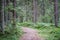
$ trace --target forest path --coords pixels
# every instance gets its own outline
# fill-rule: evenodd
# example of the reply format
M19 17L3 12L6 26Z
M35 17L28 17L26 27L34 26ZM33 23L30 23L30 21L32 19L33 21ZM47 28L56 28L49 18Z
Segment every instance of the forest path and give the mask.
M21 40L45 40L43 38L38 35L38 31L34 29L26 27L22 27L22 29L24 33L20 39Z

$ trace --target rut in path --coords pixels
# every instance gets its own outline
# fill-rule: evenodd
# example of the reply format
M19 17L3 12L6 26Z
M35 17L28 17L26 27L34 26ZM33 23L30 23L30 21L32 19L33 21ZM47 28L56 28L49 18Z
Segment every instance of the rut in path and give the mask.
M43 40L43 38L42 38L38 35L38 31L34 29L25 27L22 27L22 29L24 33L20 39L21 40Z

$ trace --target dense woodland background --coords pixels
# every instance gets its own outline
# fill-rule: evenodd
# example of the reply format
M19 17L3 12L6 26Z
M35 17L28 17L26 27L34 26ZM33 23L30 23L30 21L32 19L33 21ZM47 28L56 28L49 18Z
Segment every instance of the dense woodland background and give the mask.
M12 34L14 32L15 34L16 30L16 29L18 25L23 26L21 25L27 26L31 26L37 28L38 29L42 27L43 26L44 26L43 30L45 27L46 26L53 27L59 30L59 31L58 33L56 34L60 34L59 32L60 32L60 31L59 28L60 30L59 26L60 28L60 0L0 0L0 32L2 35L8 33L6 34L10 34L12 30ZM60 35L59 38L57 36L58 40L60 40ZM55 33L53 31L50 33ZM52 40L56 40L54 39L49 39ZM38 26L38 27L35 26L39 25ZM33 25L34 23L34 26ZM52 27L52 29L53 29L53 28ZM46 29L46 31L47 31L47 30ZM54 29L54 31L55 31L55 30ZM21 33L21 32L20 31L20 33ZM4 40L4 39L3 38L3 40Z

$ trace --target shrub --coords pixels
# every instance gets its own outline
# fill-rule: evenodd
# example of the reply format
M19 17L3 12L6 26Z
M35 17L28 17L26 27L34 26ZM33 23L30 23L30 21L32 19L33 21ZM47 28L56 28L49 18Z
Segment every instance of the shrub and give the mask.
M20 27L21 26L16 26L16 27L13 31L13 27L10 25L6 27L5 30L5 34L0 34L0 40L19 40L19 38L23 32L22 31Z
M54 37L55 39L53 40L60 40L60 28L58 28L53 31L55 35Z
M47 40L60 40L60 28L55 28L55 27L52 29L51 30L49 33L50 35Z
M18 23L19 26L27 26L25 27L33 26L35 24L31 22L24 22L22 23Z

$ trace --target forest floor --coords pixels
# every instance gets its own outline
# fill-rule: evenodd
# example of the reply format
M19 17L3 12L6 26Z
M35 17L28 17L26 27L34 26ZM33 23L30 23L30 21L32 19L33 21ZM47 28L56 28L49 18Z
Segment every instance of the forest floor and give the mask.
M26 27L22 27L22 29L24 33L20 38L20 40L44 40L44 38L40 37L38 33L38 30Z

